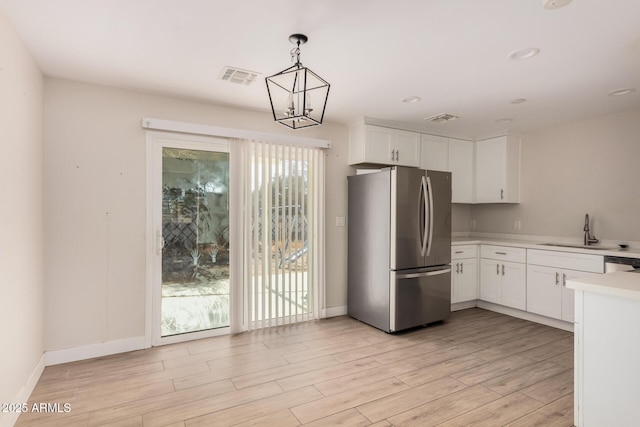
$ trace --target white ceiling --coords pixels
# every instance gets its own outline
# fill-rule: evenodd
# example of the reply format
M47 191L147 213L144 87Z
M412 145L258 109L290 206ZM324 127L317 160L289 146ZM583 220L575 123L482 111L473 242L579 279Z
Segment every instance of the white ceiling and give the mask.
M1 5L46 75L113 86L136 89L267 111L269 107L264 78L291 66L289 35L297 32L307 34L310 42L302 47L301 61L332 84L325 120L346 123L363 116L408 123L439 134L469 138L489 136L507 131L524 132L566 122L640 107L640 0L575 0L563 9L545 10L539 0L247 0L0 0ZM239 86L218 80L224 65L260 72L261 76L253 86ZM540 48L540 55L525 61L508 60L510 52L527 47ZM427 126L422 118L444 112L460 116L457 121ZM633 87L636 92L622 97L606 96L610 90ZM401 100L414 94L423 100L409 105ZM515 120L509 124L498 124L495 120L509 116ZM526 97L527 103L513 105L510 100Z

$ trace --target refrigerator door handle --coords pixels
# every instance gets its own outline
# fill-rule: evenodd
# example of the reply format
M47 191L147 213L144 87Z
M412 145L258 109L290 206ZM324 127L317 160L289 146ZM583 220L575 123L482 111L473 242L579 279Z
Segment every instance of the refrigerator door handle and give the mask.
M428 236L428 230L427 217L429 213L428 210L427 197L427 179L423 175L421 179L420 196L421 201L424 205L421 204L420 210L424 209L424 215L422 223L420 224L421 232L420 240L421 246L421 254L423 257L427 254ZM423 212L420 212L421 215Z
M396 279L407 279L423 277L435 276L449 273L451 272L451 268L447 268L445 269L444 269L433 271L417 273L400 274L396 274Z
M427 185L427 189L429 204L428 215L429 213L428 222L429 220L428 227L428 235L427 250L426 255L429 256L431 252L433 235L433 215L434 211L433 206L433 194L431 182L430 178L427 175L426 179Z

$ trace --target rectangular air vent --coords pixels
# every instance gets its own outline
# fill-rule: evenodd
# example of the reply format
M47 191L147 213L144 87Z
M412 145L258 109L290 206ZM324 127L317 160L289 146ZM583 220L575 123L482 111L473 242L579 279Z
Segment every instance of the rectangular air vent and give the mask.
M437 123L444 123L449 122L455 120L460 117L450 114L446 113L443 113L428 117L423 120Z
M247 86L252 84L256 79L259 73L251 71L240 69L236 67L225 66L222 71L219 77L221 80L226 81L233 83Z

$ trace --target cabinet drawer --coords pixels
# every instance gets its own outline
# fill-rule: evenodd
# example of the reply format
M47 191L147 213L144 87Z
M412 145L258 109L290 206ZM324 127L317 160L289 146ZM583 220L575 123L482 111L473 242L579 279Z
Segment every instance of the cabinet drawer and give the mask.
M456 246L452 246L451 253L451 259L455 259L474 258L477 256L477 245L460 245Z
M481 245L481 257L486 258L504 261L508 261L520 263L526 263L526 249L522 248L506 247L501 246L485 245Z
M604 273L604 257L601 255L595 255L587 254L545 250L529 249L527 252L527 264L536 265L589 272L598 273Z

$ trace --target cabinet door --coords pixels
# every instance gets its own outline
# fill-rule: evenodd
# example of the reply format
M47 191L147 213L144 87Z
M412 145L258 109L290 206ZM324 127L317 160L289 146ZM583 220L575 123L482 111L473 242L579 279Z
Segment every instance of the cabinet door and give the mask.
M451 284L451 303L456 303L462 301L457 298L459 293L458 289L460 286L461 277L460 272L460 267L462 260L454 260L455 264L452 260Z
M421 134L421 155L420 168L426 170L449 171L449 147L448 138L424 134Z
M561 319L568 322L575 323L575 291L566 287L566 281L577 278L595 275L597 273L569 270L562 270L562 281L561 304Z
M452 172L452 203L473 203L474 200L473 193L474 171L473 142L454 139L449 139L448 150L448 162L449 171Z
M501 282L500 269L501 262L489 259L481 259L480 274L480 299L489 302L500 304L500 286Z
M413 132L398 130L393 130L395 139L392 149L396 149L395 159L394 164L413 167L419 167L421 158L420 151L420 134Z
M478 298L477 271L477 259L464 259L459 261L460 263L460 269L459 280L457 284L457 294L456 296L458 301L471 301Z
M526 264L515 263L511 262L503 262L501 266L501 276L502 280L501 287L501 304L507 306L522 310L526 310Z
M533 265L529 265L527 271L527 294L526 311L558 319L561 317L562 308L561 304L563 288L562 285L562 271L557 268ZM572 291L568 288L567 291Z
M395 150L393 130L391 129L375 126L366 125L365 128L364 145L365 143L365 161L371 163L391 164L394 163L391 158L391 151Z
M506 148L506 137L499 137L476 142L476 202L481 203L500 202L504 200L507 155Z

